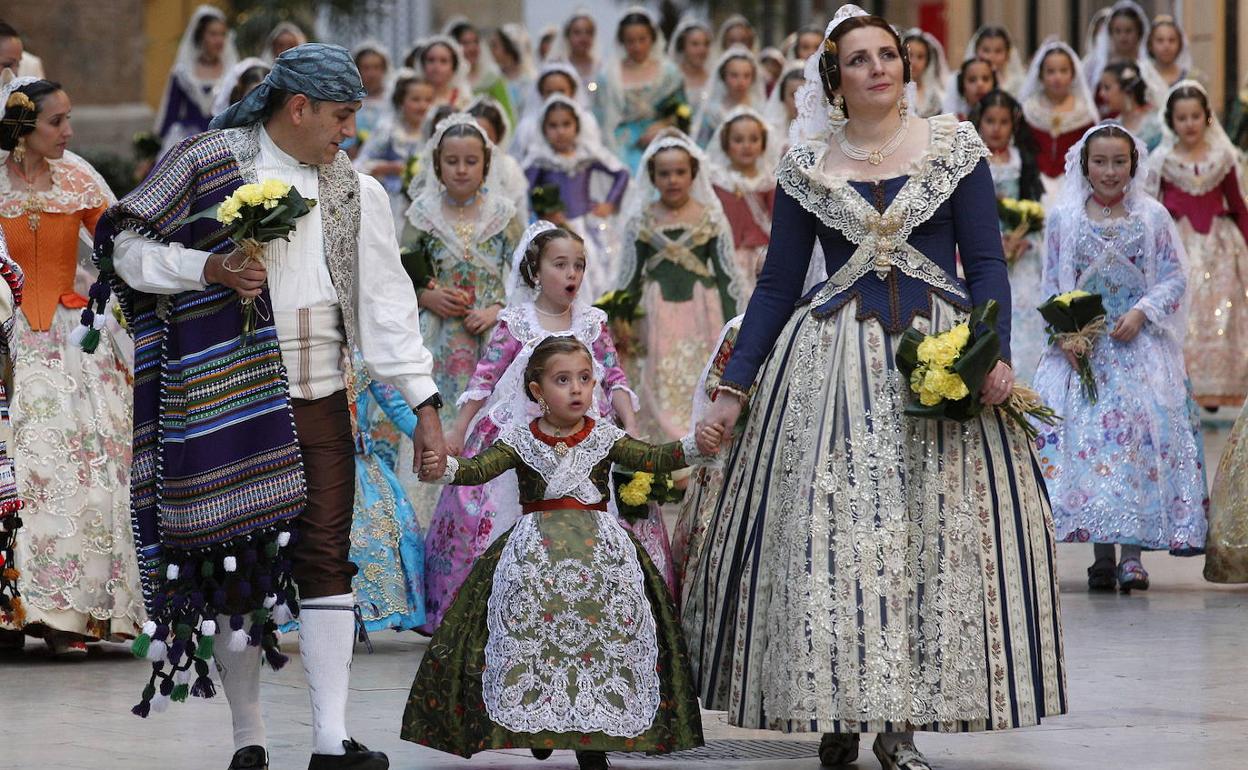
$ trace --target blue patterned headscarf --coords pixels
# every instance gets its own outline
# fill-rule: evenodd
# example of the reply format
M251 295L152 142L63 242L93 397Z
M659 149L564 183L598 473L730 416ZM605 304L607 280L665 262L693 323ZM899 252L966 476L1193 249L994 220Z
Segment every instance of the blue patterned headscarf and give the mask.
M340 46L320 43L308 43L286 50L276 60L272 69L263 82L241 100L213 119L209 127L215 129L239 127L259 122L275 90L297 93L319 101L344 103L362 100L366 95L359 72L349 52Z

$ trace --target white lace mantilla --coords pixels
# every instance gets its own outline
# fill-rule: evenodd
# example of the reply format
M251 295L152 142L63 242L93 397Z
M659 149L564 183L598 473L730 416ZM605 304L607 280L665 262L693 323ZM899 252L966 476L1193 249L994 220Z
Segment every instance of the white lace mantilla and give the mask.
M487 617L488 634L481 694L490 720L509 730L525 734L543 731L582 733L600 732L617 737L636 737L651 728L660 702L657 631L653 613L646 596L636 547L611 513L590 511L598 526L592 553L587 559L567 558L553 562L543 540L539 517L524 516L512 531L495 570ZM566 608L579 604L600 605L601 613L595 620ZM564 608L552 615L547 609Z
M515 204L500 195L484 192L474 234L471 238L471 243L463 243L453 223L448 220L443 211L441 190L425 190L416 201L411 204L406 213L407 220L416 230L431 233L447 247L447 253L464 256L491 273L499 275L500 280L506 279L505 266L500 267L495 258L482 252L482 244L508 227L517 214Z
M883 281L894 268L931 286L967 300L967 291L950 275L907 241L915 227L928 220L955 190L959 182L989 153L970 122L959 123L950 115L930 119L931 140L927 151L914 165L900 191L882 214L849 184L848 177L831 175L822 169L829 145L821 141L809 141L792 147L781 163L777 178L782 188L807 210L858 247L847 262L831 277L815 299L817 305L853 286L862 277L872 271Z
M72 214L79 211L96 208L109 202L106 184L90 166L79 157L67 152L65 159L48 160L51 173L51 187L47 190L30 193L13 187L7 169L0 168L0 217L11 218L22 216L27 211L32 199L37 210L44 213Z
M590 478L594 468L606 459L615 443L626 434L621 428L607 422L596 422L587 436L561 454L555 446L551 446L534 435L528 424L512 425L500 432L499 440L513 448L527 466L542 477L546 484L544 499L573 498L587 505L603 502L603 495Z
M1213 148L1206 159L1196 162L1182 159L1173 151L1166 155L1161 166L1161 174L1164 179L1192 196L1202 196L1222 184L1226 174L1236 166L1236 156L1232 149Z
M1099 119L1098 115L1090 113L1088 108L1076 100L1074 108L1061 112L1054 110L1051 102L1042 94L1038 94L1024 101L1022 107L1025 119L1032 126L1056 136L1094 124Z

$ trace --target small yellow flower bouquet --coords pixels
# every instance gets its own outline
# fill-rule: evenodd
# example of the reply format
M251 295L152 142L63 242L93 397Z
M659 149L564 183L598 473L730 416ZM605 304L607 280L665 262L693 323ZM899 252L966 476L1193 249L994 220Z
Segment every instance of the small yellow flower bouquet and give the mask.
M895 356L896 363L918 400L907 405L905 413L911 416L964 422L977 416L985 409L979 395L987 376L1000 358L1000 338L994 330L999 307L994 300L973 310L967 321L939 334L926 335L915 329L909 329L903 334ZM1016 382L1012 394L999 408L1019 425L1031 439L1038 435L1031 419L1053 426L1058 419L1053 410L1044 406L1035 390Z
M1081 290L1075 290L1055 295L1040 306L1038 310L1047 323L1048 343L1074 355L1083 394L1090 403L1097 403L1098 395L1095 373L1091 366L1090 355L1098 338L1107 331L1106 312L1101 295Z
M1039 202L1023 199L1003 198L998 201L998 212L1000 218L1008 230L1006 241L1006 257L1009 262L1016 261L1026 246L1025 236L1033 232L1038 232L1043 228L1045 219L1045 210Z
M418 153L409 157L405 163L401 177L401 187L404 193L407 194L412 183L419 174L421 167L421 155Z
M630 522L643 520L649 516L649 506L651 502L662 504L670 502L677 502L683 498L683 491L677 489L668 473L652 473L640 471L628 472L614 471L612 475L615 489L617 506L620 516Z
M279 239L288 241L298 219L307 214L317 204L315 200L303 198L294 187L277 179L268 179L260 182L241 185L214 209L205 212L203 216L210 215L229 229L229 237L243 253L245 258L240 264L228 264L227 269L238 272L263 259L264 244ZM249 337L255 330L255 310L253 298L241 299L243 320L243 337Z

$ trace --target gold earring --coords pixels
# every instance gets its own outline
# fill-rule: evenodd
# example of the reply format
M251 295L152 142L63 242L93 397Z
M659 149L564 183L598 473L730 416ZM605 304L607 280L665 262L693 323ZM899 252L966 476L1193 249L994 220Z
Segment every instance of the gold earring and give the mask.
M11 154L15 162L21 163L25 154L25 136L19 138L15 147Z
M899 115L903 118L905 118L908 112L909 104L907 97L903 94L898 103L899 111Z
M844 117L844 100L842 94L837 94L832 101L832 109L837 117Z
M538 397L538 405L541 410L543 415L549 415L550 411L548 404L543 397Z

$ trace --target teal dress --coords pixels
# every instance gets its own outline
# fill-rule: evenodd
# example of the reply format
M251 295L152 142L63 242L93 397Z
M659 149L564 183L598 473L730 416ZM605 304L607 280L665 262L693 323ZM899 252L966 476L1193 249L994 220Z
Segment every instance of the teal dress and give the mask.
M644 135L661 117L656 111L656 106L683 92L683 76L673 63L664 61L655 79L647 83L625 88L620 82L618 74L600 78L603 85L602 114L598 116L609 144L634 177L637 173L645 147L638 144Z

